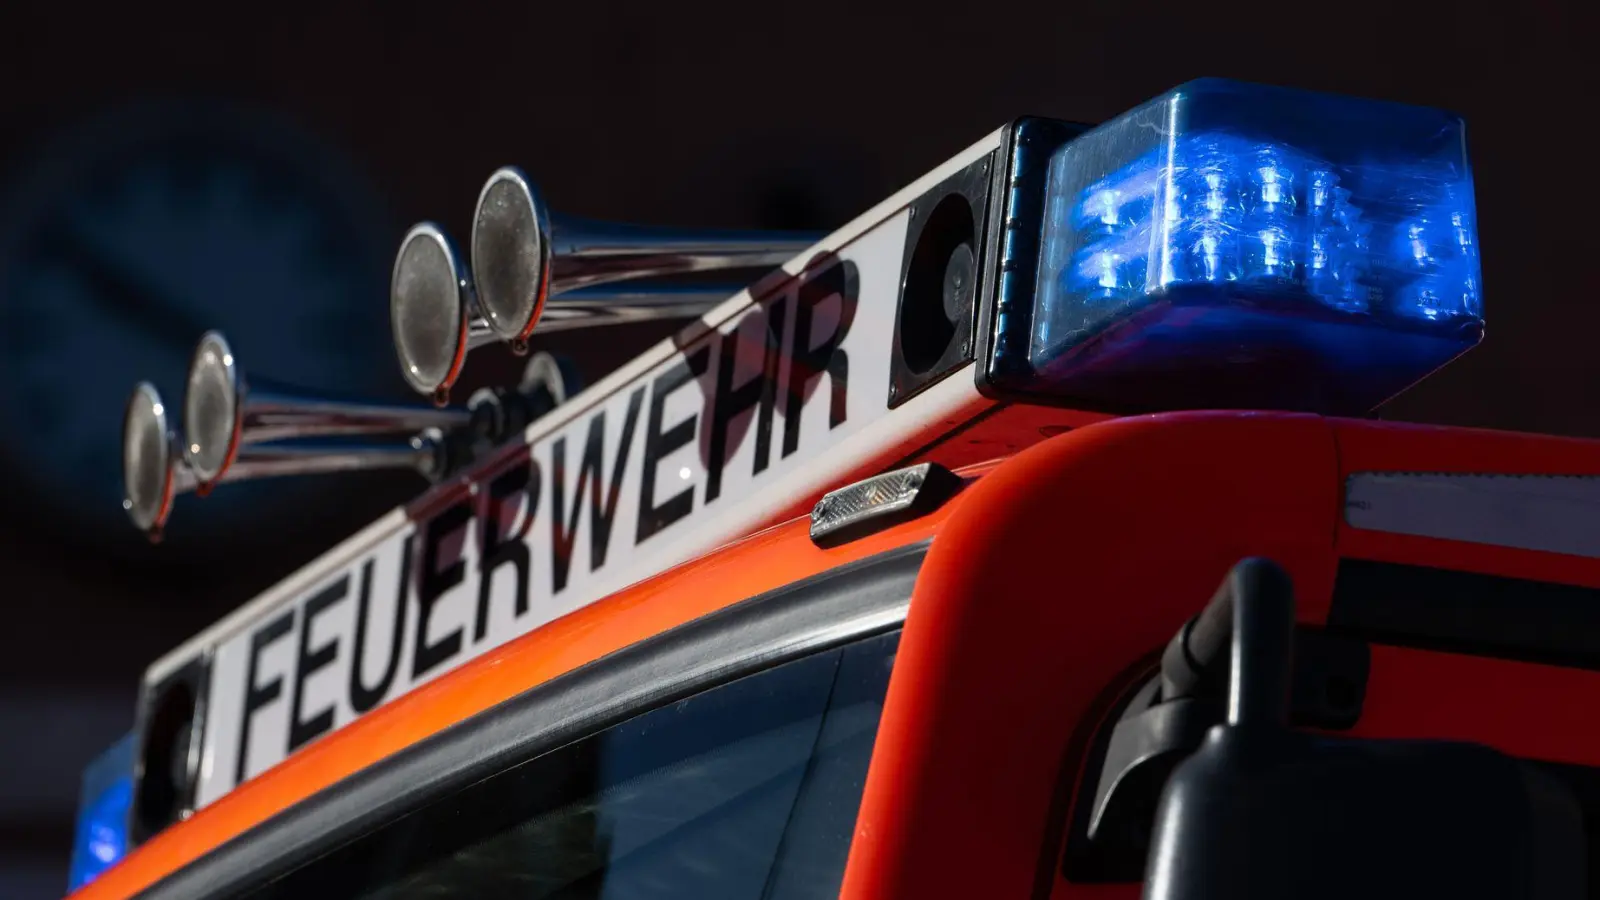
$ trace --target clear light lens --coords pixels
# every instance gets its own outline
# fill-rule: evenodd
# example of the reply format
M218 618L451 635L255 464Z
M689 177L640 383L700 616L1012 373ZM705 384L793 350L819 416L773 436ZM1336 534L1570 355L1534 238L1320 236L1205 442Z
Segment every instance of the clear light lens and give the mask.
M393 337L404 377L415 390L427 394L450 385L466 352L468 307L455 251L441 231L428 223L414 227L403 240L393 271L390 296Z
M145 532L158 525L170 500L172 484L171 441L167 410L158 391L150 383L140 383L130 397L125 413L123 436L124 489L124 507L137 527Z
M926 463L913 467L882 473L824 495L815 505L811 513L810 536L814 543L825 546L847 541L862 533L877 530L930 511L950 496L960 485L960 478L937 464Z
M480 195L471 234L471 262L481 310L491 329L502 339L509 340L525 337L536 321L542 306L547 276L548 222L539 200L525 176L514 168L503 168L490 177Z
M237 366L229 345L220 333L210 332L204 336L197 347L187 379L184 403L185 460L200 481L209 482L221 475L233 451L237 432L240 388Z
M69 875L68 891L74 891L90 881L124 857L128 851L128 818L132 804L135 737L130 734L120 740L89 765L83 775L74 846Z
M1442 111L1209 79L1185 86L1061 146L1051 158L1028 364L1056 392L1129 408L1254 405L1362 413L1467 349L1482 336L1483 310L1472 183L1460 120ZM1339 382L1331 392L1315 383L1321 378Z

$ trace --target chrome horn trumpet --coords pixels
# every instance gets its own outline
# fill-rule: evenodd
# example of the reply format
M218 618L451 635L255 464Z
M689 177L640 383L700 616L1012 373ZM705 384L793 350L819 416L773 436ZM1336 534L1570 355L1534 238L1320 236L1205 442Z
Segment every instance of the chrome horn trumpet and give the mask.
M664 285L643 285L603 286L579 288L548 301L538 321L537 332L544 333L613 325L695 318L703 315L743 290L744 286L735 284L698 286Z
M492 174L479 194L470 239L472 269L479 279L480 305L489 328L502 341L524 340L532 333L550 297L581 288L629 280L703 272L777 267L812 246L819 236L756 232L708 231L695 232L595 222L551 215L531 181L516 167L503 167Z
M182 459L202 494L227 476L247 446L307 438L362 435L413 435L429 429L452 429L469 423L472 413L463 409L442 409L327 399L248 383L224 335L215 331L204 334L196 348L187 377L183 411ZM251 458L258 464L264 458L257 454Z
M441 401L455 381L468 351L492 340L508 341L518 353L541 321L564 328L698 316L737 292L738 288L684 287L604 291L595 288L619 282L703 272L772 269L814 245L818 235L736 232L695 232L601 223L552 216L533 186L519 170L509 167L495 171L479 194L470 240L472 275L468 274L449 238L433 223L418 224L403 239L391 280L391 320L403 374L414 389Z
M168 415L168 410L157 389L149 382L140 382L131 394L125 409L122 446L124 485L123 506L139 529L153 535L158 534L169 513L174 495L193 487L192 473L181 462L181 449Z
M415 391L432 396L439 406L448 401L448 391L458 379L467 351L496 339L479 311L471 283L448 236L434 223L421 223L411 228L403 239L391 274L390 297L391 327L404 378Z
M133 391L126 408L123 428L124 508L136 526L158 542L177 496L197 491L202 482L184 456L184 439L171 423L168 408L156 388L143 381ZM303 445L253 445L239 448L230 464L210 484L271 477L382 469L410 469L433 481L445 470L442 439L431 428L401 443L323 447Z

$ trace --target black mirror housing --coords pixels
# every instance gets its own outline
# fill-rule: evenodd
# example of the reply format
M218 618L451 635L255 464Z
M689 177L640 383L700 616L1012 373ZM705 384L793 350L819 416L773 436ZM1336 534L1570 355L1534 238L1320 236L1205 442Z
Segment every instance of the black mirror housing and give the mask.
M1587 844L1581 807L1567 785L1552 775L1483 745L1436 741L1389 741L1331 738L1289 729L1286 716L1294 623L1293 589L1284 570L1265 560L1246 560L1236 567L1212 604L1232 620L1228 722L1211 728L1199 749L1177 766L1162 792L1146 863L1145 900L1418 900L1436 897L1454 900L1581 900L1587 896Z
M1488 748L1469 744L1341 740L1297 734L1252 735L1232 726L1214 727L1202 748L1176 769L1162 798L1146 881L1146 897L1164 900L1296 900L1448 897L1508 900L1577 900L1586 896L1586 848L1581 811L1571 793L1554 777Z

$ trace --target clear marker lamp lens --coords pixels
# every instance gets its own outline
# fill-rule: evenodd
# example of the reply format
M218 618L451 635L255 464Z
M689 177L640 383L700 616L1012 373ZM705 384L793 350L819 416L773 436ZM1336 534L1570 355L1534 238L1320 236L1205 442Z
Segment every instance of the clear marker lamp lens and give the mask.
M1055 148L1033 163L1044 191L1031 315L999 318L996 355L1013 354L994 370L1025 389L1116 411L1209 407L1296 409L1342 414L1364 413L1476 344L1483 334L1483 303L1472 183L1461 120L1443 111L1226 81L1193 82Z

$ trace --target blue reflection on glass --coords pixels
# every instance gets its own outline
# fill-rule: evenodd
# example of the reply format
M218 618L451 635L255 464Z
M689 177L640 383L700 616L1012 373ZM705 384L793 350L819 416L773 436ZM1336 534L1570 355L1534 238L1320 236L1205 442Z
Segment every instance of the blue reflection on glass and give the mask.
M130 734L120 740L89 765L84 772L73 853L70 866L68 890L73 891L92 880L128 853L128 818L133 798L134 736Z

